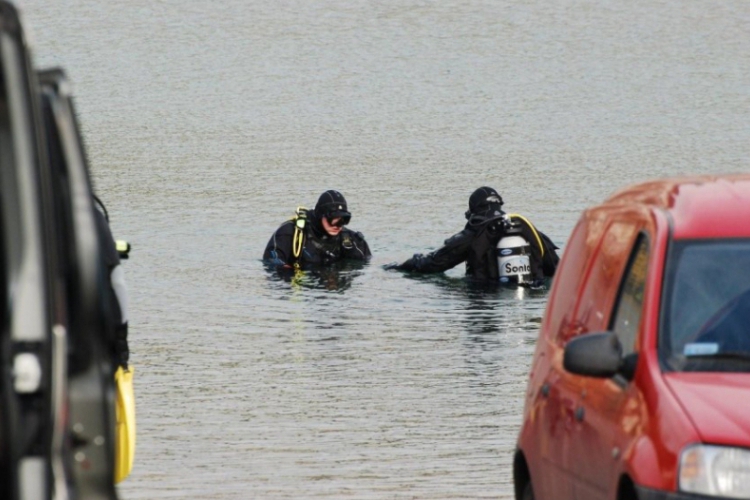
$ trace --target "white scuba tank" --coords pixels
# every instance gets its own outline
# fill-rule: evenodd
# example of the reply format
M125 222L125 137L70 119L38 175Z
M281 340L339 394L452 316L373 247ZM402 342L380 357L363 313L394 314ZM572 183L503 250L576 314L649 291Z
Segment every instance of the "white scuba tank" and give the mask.
M521 284L530 283L532 279L530 260L530 246L526 239L518 235L507 235L500 240L497 245L497 252L499 275L500 282L506 284Z

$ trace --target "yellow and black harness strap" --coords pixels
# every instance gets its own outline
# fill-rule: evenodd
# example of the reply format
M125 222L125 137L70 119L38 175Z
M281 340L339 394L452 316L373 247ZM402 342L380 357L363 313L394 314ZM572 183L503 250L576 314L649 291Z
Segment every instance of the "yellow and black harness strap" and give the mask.
M292 244L292 253L295 261L294 266L299 268L299 261L304 245L305 236L306 214L307 210L303 207L298 207L295 215L292 219L295 225Z

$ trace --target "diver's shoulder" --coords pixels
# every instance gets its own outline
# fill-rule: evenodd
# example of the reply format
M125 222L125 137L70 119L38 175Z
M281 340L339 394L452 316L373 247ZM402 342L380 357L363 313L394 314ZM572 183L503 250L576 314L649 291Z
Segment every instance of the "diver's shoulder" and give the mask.
M295 226L294 220L286 220L278 226L278 228L274 232L279 235L282 234L292 234L294 230Z
M462 230L446 239L443 244L446 246L450 246L459 244L466 240L471 239L475 231L471 227L467 227Z
M348 228L345 227L342 231L342 235L345 235L351 238L357 239L360 240L365 241L365 237L363 233L359 231L358 231Z
M294 219L289 219L287 220L286 220L280 224L279 229L286 228L290 229L294 228L296 224Z

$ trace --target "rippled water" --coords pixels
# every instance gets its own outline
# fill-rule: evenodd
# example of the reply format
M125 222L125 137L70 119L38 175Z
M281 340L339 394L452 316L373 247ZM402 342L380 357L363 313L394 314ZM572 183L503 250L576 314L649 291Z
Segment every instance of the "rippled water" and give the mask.
M529 361L546 301L546 293L489 292L467 286L458 268L441 277L412 279L382 270L381 265L433 248L461 228L469 193L486 183L503 193L508 210L526 215L562 247L582 208L600 201L620 187L645 179L688 173L748 171L750 80L750 4L743 1L547 1L285 0L261 1L133 0L118 2L23 1L39 66L63 65L73 81L99 194L107 202L116 236L130 240L134 249L126 270L132 297L131 332L138 410L138 448L134 472L119 488L123 499L372 498L512 498L510 467ZM375 256L371 264L285 283L265 273L259 260L269 235L299 205L310 205L329 187L343 191L354 214L352 227L365 233Z

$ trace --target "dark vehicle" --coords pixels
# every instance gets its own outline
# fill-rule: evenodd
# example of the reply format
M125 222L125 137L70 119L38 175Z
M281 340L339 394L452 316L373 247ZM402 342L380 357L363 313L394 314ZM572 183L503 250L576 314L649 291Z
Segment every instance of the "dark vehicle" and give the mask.
M108 319L110 315L109 285L100 261L101 244L94 217L94 201L82 139L76 122L73 104L69 91L70 85L61 69L38 72L48 165L53 183L52 189L58 245L57 250L59 277L67 299L65 315L68 321L67 360L67 403L69 411L63 454L75 498L116 498L113 481L115 458L115 368L110 354L113 334Z
M602 204L584 211L567 244L550 295L532 364L523 420L513 464L516 499L561 500L654 500L750 498L750 223L750 175L674 179L651 182L622 190Z
M99 268L99 246L93 215L92 193L82 145L62 72L35 73L18 14L13 4L0 0L0 269L2 309L0 313L0 494L2 500L91 499L115 500L114 475L114 440L115 430L113 370L105 336L106 305L102 297L106 283Z

